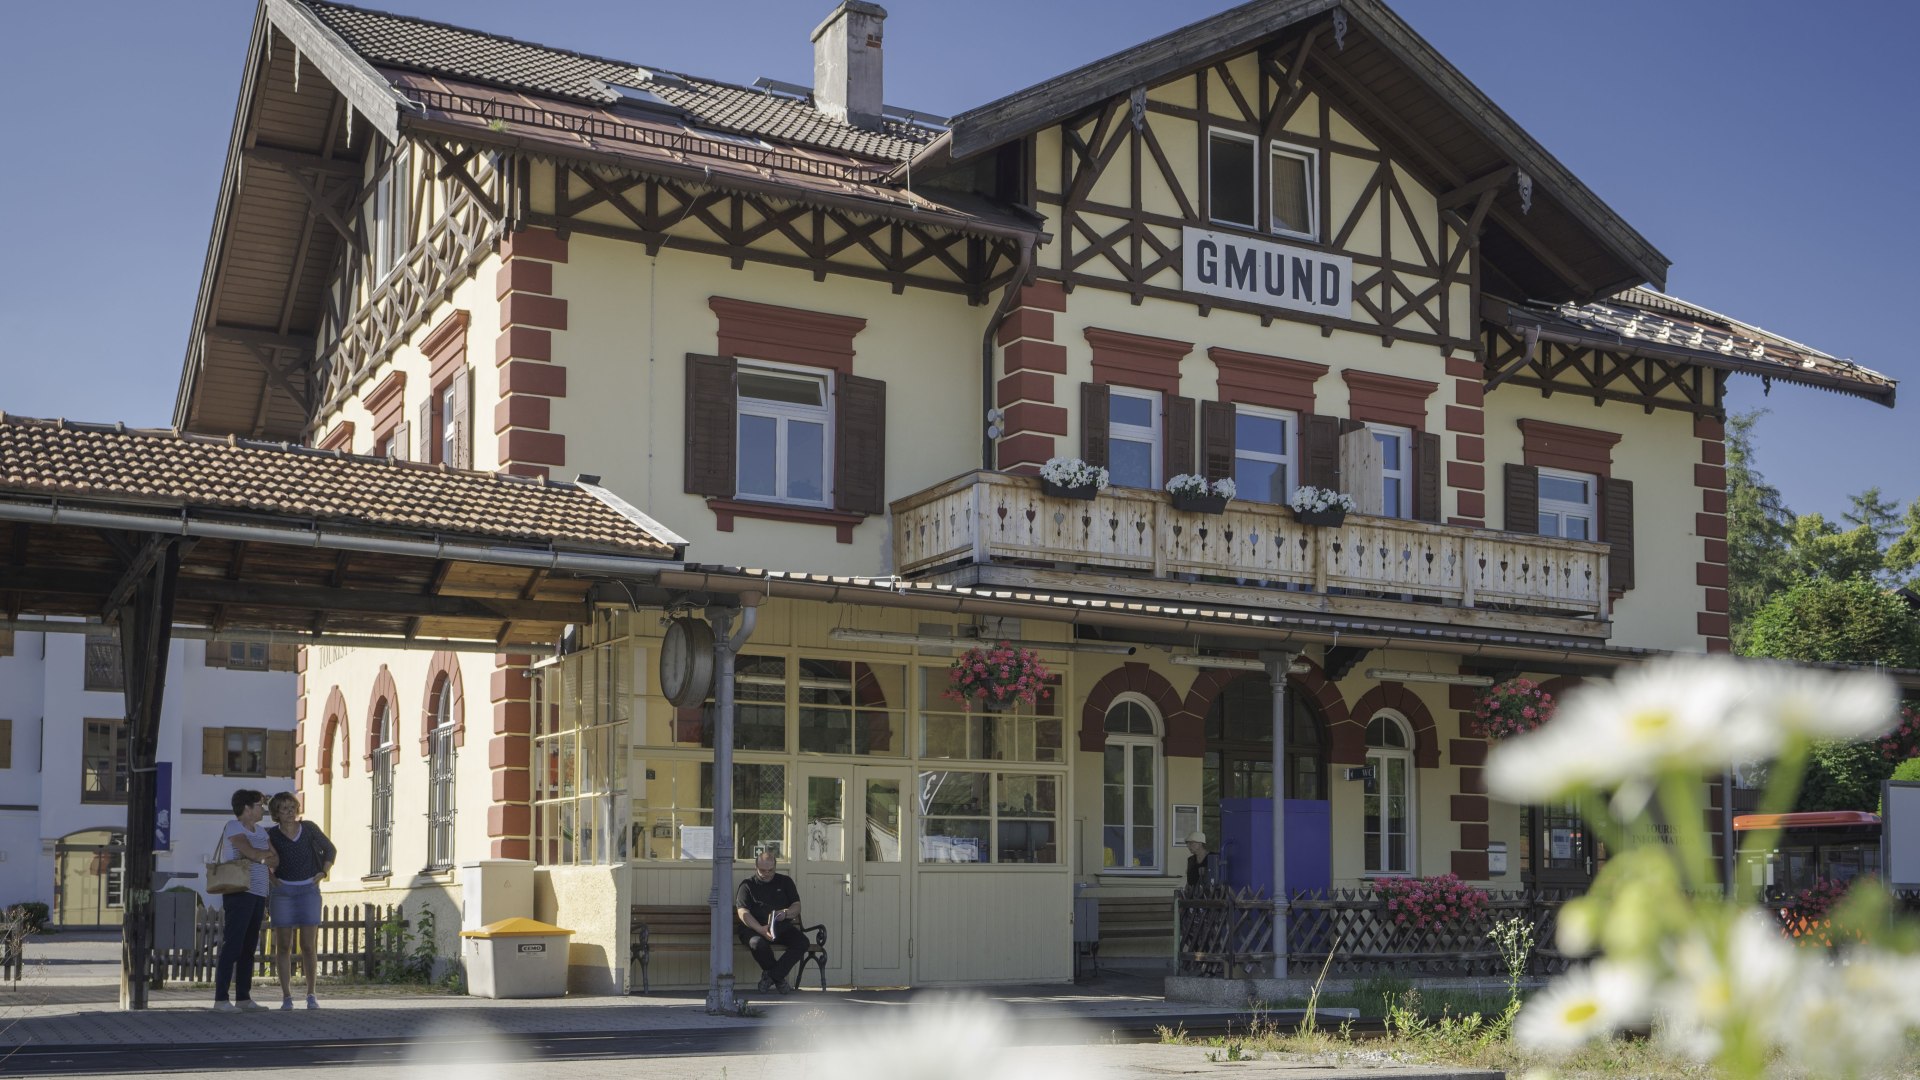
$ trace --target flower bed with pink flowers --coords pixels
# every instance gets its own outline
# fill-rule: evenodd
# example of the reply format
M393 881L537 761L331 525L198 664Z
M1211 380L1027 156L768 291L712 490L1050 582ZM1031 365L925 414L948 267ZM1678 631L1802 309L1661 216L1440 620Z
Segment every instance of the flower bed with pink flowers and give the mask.
M1486 893L1450 873L1434 877L1410 878L1381 878L1373 881L1374 891L1384 899L1389 921L1396 925L1416 930L1443 930L1477 919L1486 912L1489 899Z

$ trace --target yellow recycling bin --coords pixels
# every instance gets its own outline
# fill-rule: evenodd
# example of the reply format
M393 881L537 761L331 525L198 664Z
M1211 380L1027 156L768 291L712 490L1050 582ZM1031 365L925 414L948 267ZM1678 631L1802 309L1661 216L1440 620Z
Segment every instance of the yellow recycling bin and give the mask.
M575 932L529 918L517 917L497 921L481 928L461 932L469 995L493 998L532 998L565 996L567 977L568 937Z

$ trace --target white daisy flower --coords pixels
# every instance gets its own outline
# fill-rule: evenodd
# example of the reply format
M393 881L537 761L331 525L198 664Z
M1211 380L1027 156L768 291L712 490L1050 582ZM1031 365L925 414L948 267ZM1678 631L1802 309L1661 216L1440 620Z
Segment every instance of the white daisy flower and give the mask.
M1719 944L1698 933L1679 942L1672 950L1673 977L1663 985L1659 1003L1663 1021L1662 1036L1686 1055L1708 1061L1720 1051L1729 1030L1737 1025L1776 1037L1795 1022L1793 1001L1796 989L1814 974L1794 946L1783 939L1776 921L1760 912L1742 913L1726 931L1727 941Z
M1875 1072L1905 1051L1907 1032L1920 1018L1920 1006L1912 989L1920 979L1920 959L1861 948L1849 953L1840 964L1814 964L1799 983L1781 1039L1791 1057L1819 1073L1850 1075Z
M1787 736L1798 734L1813 738L1854 741L1880 737L1890 731L1899 718L1897 691L1893 681L1880 673L1819 671L1785 664L1747 663L1745 673L1748 688L1737 722L1742 728L1752 725L1777 748Z
M1551 1053L1565 1053L1647 1018L1651 979L1640 966L1602 960L1557 977L1544 991L1527 1002L1514 1023L1514 1039L1524 1046Z

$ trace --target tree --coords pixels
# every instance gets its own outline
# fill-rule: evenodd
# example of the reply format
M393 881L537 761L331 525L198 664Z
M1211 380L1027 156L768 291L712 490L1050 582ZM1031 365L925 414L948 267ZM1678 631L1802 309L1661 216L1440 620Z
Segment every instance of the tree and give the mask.
M1884 566L1880 534L1872 524L1860 524L1844 532L1818 512L1794 517L1789 531L1787 567L1793 578L1814 578L1836 581L1877 576ZM1853 514L1847 514L1847 520L1853 520Z
M1920 619L1905 601L1865 576L1856 576L1840 580L1822 577L1806 577L1767 602L1750 620L1744 648L1747 655L1800 661L1875 664L1903 667L1920 667Z
M1757 410L1728 417L1726 428L1726 467L1728 528L1729 606L1735 650L1743 653L1746 625L1771 596L1785 589L1791 580L1789 541L1793 519L1778 489L1766 482L1754 462L1754 431L1765 411Z

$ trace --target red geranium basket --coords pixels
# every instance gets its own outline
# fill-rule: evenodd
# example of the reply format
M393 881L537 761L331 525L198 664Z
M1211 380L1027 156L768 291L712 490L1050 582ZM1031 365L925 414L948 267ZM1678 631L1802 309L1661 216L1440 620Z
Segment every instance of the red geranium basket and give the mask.
M1032 705L1052 693L1047 684L1053 675L1033 650L1002 641L994 644L975 646L955 659L949 670L949 686L942 696L972 707L977 706L989 709L1009 707L1017 703Z
M1555 699L1535 682L1525 678L1514 678L1490 688L1478 703L1475 714L1486 737L1498 740L1532 732L1551 719L1557 707Z

